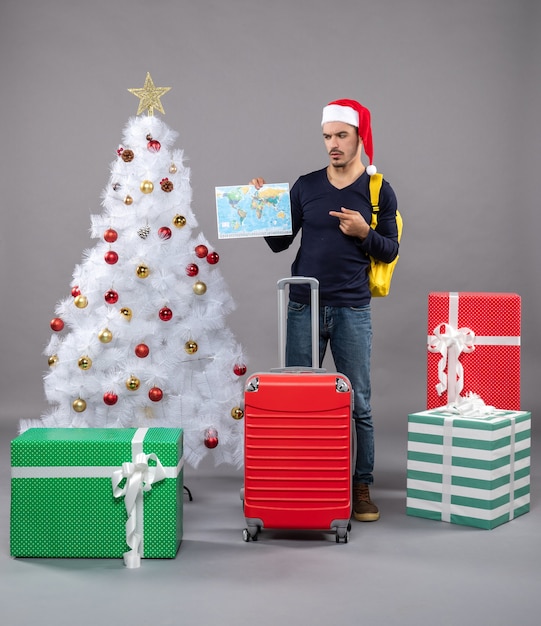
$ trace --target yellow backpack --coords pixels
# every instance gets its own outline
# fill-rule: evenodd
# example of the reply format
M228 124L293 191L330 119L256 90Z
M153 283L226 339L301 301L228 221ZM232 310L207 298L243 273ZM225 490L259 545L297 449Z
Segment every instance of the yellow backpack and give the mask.
M385 263L370 257L370 264L368 272L369 278L369 289L373 297L383 297L389 294L393 273L399 257L398 255L391 263ZM372 215L371 228L375 229L378 223L379 201L381 186L382 186L383 176L378 172L370 177L370 181L369 185L372 208ZM402 217L398 209L396 212L396 219L398 234L398 242L400 242L402 233L403 223Z

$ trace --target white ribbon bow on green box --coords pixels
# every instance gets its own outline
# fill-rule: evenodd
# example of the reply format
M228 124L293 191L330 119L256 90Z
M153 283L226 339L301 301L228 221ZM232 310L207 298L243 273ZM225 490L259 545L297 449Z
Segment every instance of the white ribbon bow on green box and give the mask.
M123 497L128 517L126 524L126 543L131 549L123 555L125 565L129 568L139 568L141 559L140 550L143 536L142 527L143 505L143 493L151 490L153 484L161 481L166 478L167 474L160 461L154 453L146 454L142 452L142 443L147 429L139 429L131 442L134 457L134 461L123 463L121 469L114 471L112 477L113 494L115 498ZM155 461L156 466L149 466L149 460ZM125 479L123 487L119 486Z

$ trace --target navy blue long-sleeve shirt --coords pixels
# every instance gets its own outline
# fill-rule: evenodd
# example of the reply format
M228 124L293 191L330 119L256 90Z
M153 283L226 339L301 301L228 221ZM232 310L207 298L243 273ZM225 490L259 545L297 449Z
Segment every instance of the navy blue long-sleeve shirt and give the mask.
M317 278L320 284L320 304L324 306L362 306L368 304L371 298L368 282L369 255L384 262L390 262L397 256L399 247L396 220L397 203L395 194L388 182L383 180L380 196L380 208L376 230L372 229L364 240L346 235L339 230L339 219L329 215L329 211L340 211L342 207L358 211L370 225L372 213L369 189L369 175L365 172L352 184L339 190L329 182L326 168L300 177L291 189L292 225L292 235L265 237L270 248L275 252L280 252L290 247L299 231L302 230L300 246L291 270L293 276L309 276ZM293 301L306 304L310 302L309 286L293 284L290 288L290 297Z

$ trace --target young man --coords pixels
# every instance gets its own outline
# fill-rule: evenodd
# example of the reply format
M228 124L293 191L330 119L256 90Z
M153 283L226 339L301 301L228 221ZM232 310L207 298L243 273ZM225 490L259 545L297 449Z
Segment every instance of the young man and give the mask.
M369 177L377 171L374 167L370 112L355 100L335 100L324 107L321 121L324 142L329 158L329 166L300 177L291 189L293 232L290 236L267 237L266 242L275 253L287 249L302 229L300 246L292 267L292 275L316 277L320 284L320 366L329 342L336 369L349 377L354 393L354 416L357 445L357 454L354 476L353 511L355 519L362 521L376 521L379 517L379 509L371 500L369 486L373 483L374 437L370 400L371 393L370 368L372 330L368 278L369 255L384 262L391 262L398 254L396 214L397 204L395 194L387 181L383 181L380 197L380 208L377 230L370 229L372 209L369 190ZM310 299L309 286L293 284L290 288L287 325L286 366L311 366ZM370 163L366 168L361 159L362 147ZM258 189L265 182L261 177L251 181Z

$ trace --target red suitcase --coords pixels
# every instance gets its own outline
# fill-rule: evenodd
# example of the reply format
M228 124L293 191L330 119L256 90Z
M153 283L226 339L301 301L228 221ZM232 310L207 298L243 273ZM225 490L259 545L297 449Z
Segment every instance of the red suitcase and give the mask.
M329 373L316 367L311 368L285 367L285 285L295 282L308 282L311 288L312 336L312 365L319 364L319 306L318 281L312 278L294 277L278 281L280 368L266 372L253 374L246 381L244 397L245 431L245 463L244 486L241 496L244 502L244 514L247 526L242 533L245 541L256 540L261 529L280 529L317 530L335 533L336 542L347 542L350 528L352 479L352 408L353 396L349 380L340 373Z

